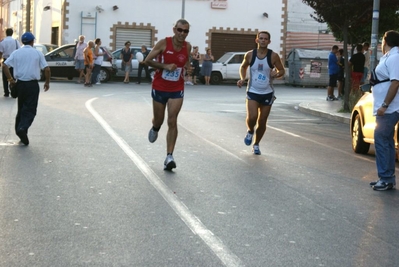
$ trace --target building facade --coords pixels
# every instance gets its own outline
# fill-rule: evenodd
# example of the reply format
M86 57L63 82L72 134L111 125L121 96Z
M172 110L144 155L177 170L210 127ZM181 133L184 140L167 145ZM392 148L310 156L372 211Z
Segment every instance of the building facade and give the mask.
M176 21L183 17L189 21L191 25L187 40L193 44L199 46L200 52L204 53L206 48L211 47L216 58L228 51L244 51L249 50L256 46L254 40L257 32L267 30L271 33L272 41L269 47L283 56L287 6L287 0L253 0L249 1L235 0L125 0L114 2L107 0L88 0L84 1L74 0L2 0L2 28L10 27L14 28L16 37L21 36L23 32L30 30L35 35L37 43L50 43L61 44L72 43L81 35L85 35L87 41L98 37L102 39L102 43L112 50L120 48L128 39L135 46L140 46L144 44L151 47L159 40L173 34L172 29Z
M112 51L122 47L127 39L135 46L145 45L152 47L159 40L172 34L172 29L177 19L183 17L191 23L190 33L187 39L194 45L199 46L200 52L204 53L206 48L210 47L216 59L228 51L247 51L257 46L254 42L256 33L261 30L268 30L271 34L271 43L269 47L285 58L292 48L328 49L334 44L339 44L328 31L327 25L316 22L309 16L314 11L300 0L254 0L248 1L236 0L122 0L115 2L107 0L0 0L1 5L0 20L1 29L12 27L15 33L14 37L19 37L26 31L31 31L35 35L37 43L49 43L61 45L74 42L81 35L85 35L87 41L98 37L102 39L102 43ZM0 41L4 36L4 31L0 32Z

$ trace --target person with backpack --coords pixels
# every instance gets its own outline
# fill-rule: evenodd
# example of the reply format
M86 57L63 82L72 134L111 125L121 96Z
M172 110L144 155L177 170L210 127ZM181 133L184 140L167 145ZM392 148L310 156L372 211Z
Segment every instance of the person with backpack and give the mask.
M245 82L248 67L250 68L247 89L246 103L247 115L246 119L247 133L244 139L244 143L249 146L253 143L253 148L252 152L256 155L261 155L259 144L266 130L267 120L273 103L276 98L274 94L274 89L272 85L273 79L283 77L285 73L285 70L279 55L267 47L271 41L270 33L266 31L262 31L257 34L255 41L257 44L257 48L249 51L245 54L244 58L239 70L240 78L237 83L237 87L241 88ZM255 134L255 141L253 142L253 137Z

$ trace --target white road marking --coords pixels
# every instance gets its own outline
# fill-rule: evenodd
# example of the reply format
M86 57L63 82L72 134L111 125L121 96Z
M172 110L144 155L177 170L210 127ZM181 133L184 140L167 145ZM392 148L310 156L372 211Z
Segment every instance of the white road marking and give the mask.
M158 192L194 234L198 235L223 263L225 266L232 267L244 266L240 259L216 236L195 216L183 202L179 200L175 194L163 182L137 153L127 144L125 140L116 133L110 126L96 111L92 106L92 102L98 98L94 98L87 101L85 104L88 110L103 128L114 140L125 153L133 162L143 174L150 183Z

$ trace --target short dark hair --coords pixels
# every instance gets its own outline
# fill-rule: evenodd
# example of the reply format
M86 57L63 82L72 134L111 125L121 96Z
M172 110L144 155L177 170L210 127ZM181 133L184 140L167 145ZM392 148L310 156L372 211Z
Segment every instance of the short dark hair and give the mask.
M6 31L6 36L12 36L13 34L13 29L11 28L7 28Z
M387 45L391 47L399 46L399 32L391 30L386 32L385 31L384 37L383 37Z
M363 50L363 45L359 43L359 44L356 45L356 49L359 53L360 52Z
M100 38L96 38L95 40L95 44L97 44L102 40Z
M174 28L175 26L176 28L179 23L183 25L188 25L190 28L190 25L188 21L184 19L179 19L175 24Z
M131 42L130 41L126 41L125 43L125 47L127 44L131 44Z
M331 50L338 50L340 48L336 45L333 45Z
M267 34L269 38L270 41L271 37L271 34L267 31L260 31L259 33L258 31L257 38L259 38L260 34Z
M338 50L340 55L342 56L344 54L344 50L342 49L340 49Z

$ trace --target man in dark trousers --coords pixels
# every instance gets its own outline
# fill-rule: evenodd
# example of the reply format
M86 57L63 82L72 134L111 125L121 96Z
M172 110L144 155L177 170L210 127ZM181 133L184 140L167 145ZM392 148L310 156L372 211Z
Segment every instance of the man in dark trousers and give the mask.
M36 115L40 89L38 81L40 80L40 73L41 69L44 69L45 80L44 91L49 90L50 70L42 52L36 50L33 46L35 38L31 32L26 32L22 35L21 39L24 46L11 54L4 63L2 69L11 86L15 86L18 92L18 110L15 125L15 130L22 143L25 145L29 145L29 140L27 135L28 129L31 125ZM12 77L9 69L10 67L14 68L14 76L16 80Z
M6 31L6 37L0 44L0 58L3 58L3 63L11 54L11 53L20 48L20 43L12 37L13 33L13 31L11 28L7 28ZM9 97L9 82L8 82L4 72L3 71L2 76L4 92L4 97ZM9 68L11 76L13 76L13 68Z
M144 45L143 44L141 48L141 52L143 55L143 61L141 62L139 62L138 73L138 79L137 84L140 84L141 82L141 76L143 68L144 68L145 72L146 78L149 79L149 72L148 67L145 63L144 65L144 60L145 60L149 53L146 46Z

